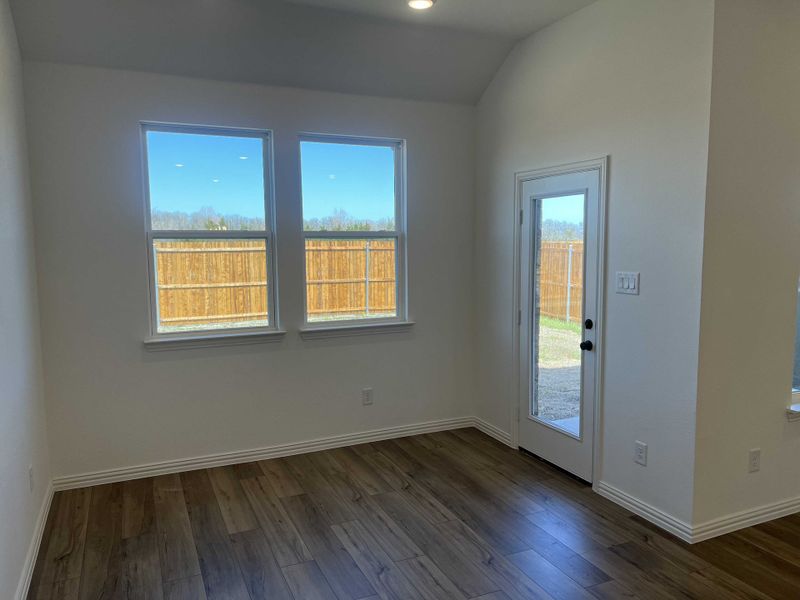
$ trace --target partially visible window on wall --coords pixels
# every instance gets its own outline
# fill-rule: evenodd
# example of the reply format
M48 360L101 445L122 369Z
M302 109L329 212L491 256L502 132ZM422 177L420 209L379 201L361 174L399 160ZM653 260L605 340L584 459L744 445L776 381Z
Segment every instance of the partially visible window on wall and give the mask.
M270 180L270 141L268 132L177 126L144 125L148 203L147 228L153 335L210 333L224 331L275 328L274 243L271 226L273 209Z
M323 136L304 136L301 141L302 186L306 289L306 322L318 326L356 322L400 321L405 319L404 245L405 241L403 194L404 178L403 143L399 141Z
M792 389L796 402L800 402L800 283L798 286L796 319L795 326L796 330L793 374Z

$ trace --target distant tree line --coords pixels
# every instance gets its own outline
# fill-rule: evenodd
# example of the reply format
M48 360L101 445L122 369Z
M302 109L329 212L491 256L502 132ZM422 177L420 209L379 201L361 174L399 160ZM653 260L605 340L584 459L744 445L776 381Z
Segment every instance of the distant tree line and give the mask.
M178 211L166 211L156 210L152 211L152 229L157 230L207 230L211 231L228 230L263 230L265 226L264 218L246 217L236 214L220 214L211 207L203 207L197 211L190 213Z
M393 218L387 218L374 220L366 219L359 219L354 217L342 209L334 209L333 213L328 216L320 218L304 219L304 229L307 231L393 231L395 226Z
M542 240L550 241L582 241L584 238L583 224L578 224L562 221L548 219L543 221L541 229Z
M263 230L265 226L264 218L248 217L236 214L221 214L211 207L203 207L197 211L190 213L179 211L168 211L156 210L152 211L152 230L201 230L216 231L233 230L237 231L258 230ZM329 216L304 220L304 230L309 231L394 231L394 218L389 218L373 220L369 219L359 219L340 209L334 209L333 213Z

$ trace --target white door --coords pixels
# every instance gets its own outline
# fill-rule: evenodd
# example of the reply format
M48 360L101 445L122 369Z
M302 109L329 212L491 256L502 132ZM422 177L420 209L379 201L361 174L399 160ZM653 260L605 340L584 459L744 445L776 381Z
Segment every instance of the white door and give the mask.
M598 296L600 292L601 254L601 182L603 178L603 166L595 163L594 168L539 176L535 174L521 181L520 292L520 385L519 446L587 481L592 481L598 341Z

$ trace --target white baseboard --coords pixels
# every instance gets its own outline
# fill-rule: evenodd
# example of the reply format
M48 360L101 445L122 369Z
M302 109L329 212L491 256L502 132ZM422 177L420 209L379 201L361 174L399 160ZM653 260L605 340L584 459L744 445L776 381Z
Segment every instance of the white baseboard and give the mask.
M693 543L693 533L691 525L603 481L599 481L592 487L598 494L618 504L688 543Z
M731 514L694 525L685 522L624 492L605 482L601 481L594 486L596 492L687 542L693 544L758 524L800 512L800 497L788 499Z
M52 501L54 493L54 488L51 482L47 488L37 518L32 539L25 560L15 596L15 600L23 600L27 597L45 526Z
M487 435L494 438L504 444L512 448L511 437L510 433L506 432L482 419L474 416L473 426Z
M698 524L693 527L692 543L698 542L758 524L800 512L800 497L795 497L735 513Z
M185 471L215 467L306 453L381 440L467 427L475 427L505 444L509 444L508 434L476 417L461 417L408 425L391 427L359 433L341 435L294 443L284 444L249 450L228 452L192 458L171 460L148 464L59 477L53 478L53 486L57 491L110 483Z

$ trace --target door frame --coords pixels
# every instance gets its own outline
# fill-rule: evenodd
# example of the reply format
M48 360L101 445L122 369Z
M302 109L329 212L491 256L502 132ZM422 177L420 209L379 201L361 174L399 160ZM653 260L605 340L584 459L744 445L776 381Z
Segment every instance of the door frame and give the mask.
M609 155L594 159L523 171L515 173L514 224L513 244L514 248L514 286L512 320L513 344L512 361L513 379L516 383L516 392L510 406L511 418L511 443L514 448L519 448L519 417L523 402L528 402L528 388L521 380L520 356L521 330L521 282L522 278L521 217L523 206L523 183L547 177L595 170L599 172L597 256L598 261L597 284L596 355L594 393L594 420L592 454L592 484L594 488L601 479L602 451L603 395L605 332L605 308L607 272L606 263L606 236L608 173Z

